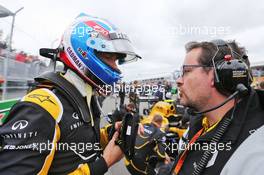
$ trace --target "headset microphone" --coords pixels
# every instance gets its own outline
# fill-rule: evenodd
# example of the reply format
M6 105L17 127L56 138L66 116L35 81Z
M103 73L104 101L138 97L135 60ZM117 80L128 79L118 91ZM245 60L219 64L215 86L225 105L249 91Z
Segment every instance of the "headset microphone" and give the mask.
M217 109L221 107L231 100L237 97L238 96L243 97L247 95L248 93L248 88L243 84L241 83L237 85L236 90L235 92L228 97L225 101L218 105L210 109L204 111L198 112L193 109L189 108L187 111L189 114L194 115L204 114L205 113L210 112Z

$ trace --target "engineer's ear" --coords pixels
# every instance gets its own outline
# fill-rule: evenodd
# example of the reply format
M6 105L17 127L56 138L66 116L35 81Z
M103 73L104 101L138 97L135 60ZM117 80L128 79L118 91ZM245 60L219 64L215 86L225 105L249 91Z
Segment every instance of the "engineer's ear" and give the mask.
M211 84L211 88L212 87L216 86L214 85L215 83L214 79L215 81L215 75L213 70L212 69L209 73L210 80Z

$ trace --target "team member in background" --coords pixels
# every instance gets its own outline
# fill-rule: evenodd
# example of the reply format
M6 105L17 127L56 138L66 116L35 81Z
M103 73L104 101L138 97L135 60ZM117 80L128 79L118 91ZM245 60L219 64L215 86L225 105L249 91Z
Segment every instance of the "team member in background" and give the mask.
M161 125L163 120L162 116L158 115L155 115L152 120L153 121L149 124L145 124L143 125L144 129L144 134L142 135L138 135L136 139L135 148L135 154L131 160L126 159L125 163L128 170L132 175L154 175L156 174L155 170L154 170L157 163L160 162L164 162L166 158L165 147L164 143L165 141L165 133L160 130ZM168 160L168 155L167 158Z

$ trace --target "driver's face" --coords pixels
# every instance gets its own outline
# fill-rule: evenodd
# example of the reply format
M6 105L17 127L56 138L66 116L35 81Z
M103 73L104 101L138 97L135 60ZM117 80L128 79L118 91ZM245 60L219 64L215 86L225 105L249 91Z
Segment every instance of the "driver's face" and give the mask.
M97 55L107 64L107 65L116 70L119 70L116 62L118 57L119 56L115 53L106 53L102 52Z

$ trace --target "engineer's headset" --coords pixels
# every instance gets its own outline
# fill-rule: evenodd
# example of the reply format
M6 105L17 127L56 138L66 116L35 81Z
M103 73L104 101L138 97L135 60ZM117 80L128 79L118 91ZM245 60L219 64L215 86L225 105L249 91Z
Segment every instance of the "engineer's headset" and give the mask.
M215 134L212 136L210 144L215 144L219 143L222 137L231 123L235 113L238 97L242 98L249 94L250 85L252 81L251 75L248 67L242 59L245 59L241 55L234 51L231 46L227 45L229 44L222 40L214 40L210 42L215 43L217 50L212 60L213 64L215 77L214 82L215 80L215 86L219 92L225 95L229 96L225 101L218 105L210 109L200 112L195 111L193 110L189 112L192 114L201 114L209 112L214 110L222 106L232 99L235 99L235 104L232 112L231 117L224 117L216 130ZM211 150L211 148L205 151L192 174L193 175L201 175L207 165L215 150ZM222 47L228 47L230 51L230 55L226 55L222 58L216 60L221 60L216 62L215 63L215 58L217 58L217 54L221 51ZM237 57L239 59L234 59Z
M188 113L193 114L201 114L209 112L214 110L217 109L238 96L242 97L247 95L249 93L250 85L252 81L252 78L247 65L243 60L244 59L248 57L245 55L241 55L234 51L230 45L223 40L218 39L220 40L215 40L211 41L217 48L217 50L212 59L213 66L214 70L214 77L215 75L214 82L215 86L218 91L223 94L229 96L224 102L210 109L203 111L199 112L192 109L188 109ZM228 47L229 51L230 49L230 54L225 55L223 58L219 59L218 58L216 63L214 58L217 58L219 53L223 47ZM237 58L239 59L234 59Z

